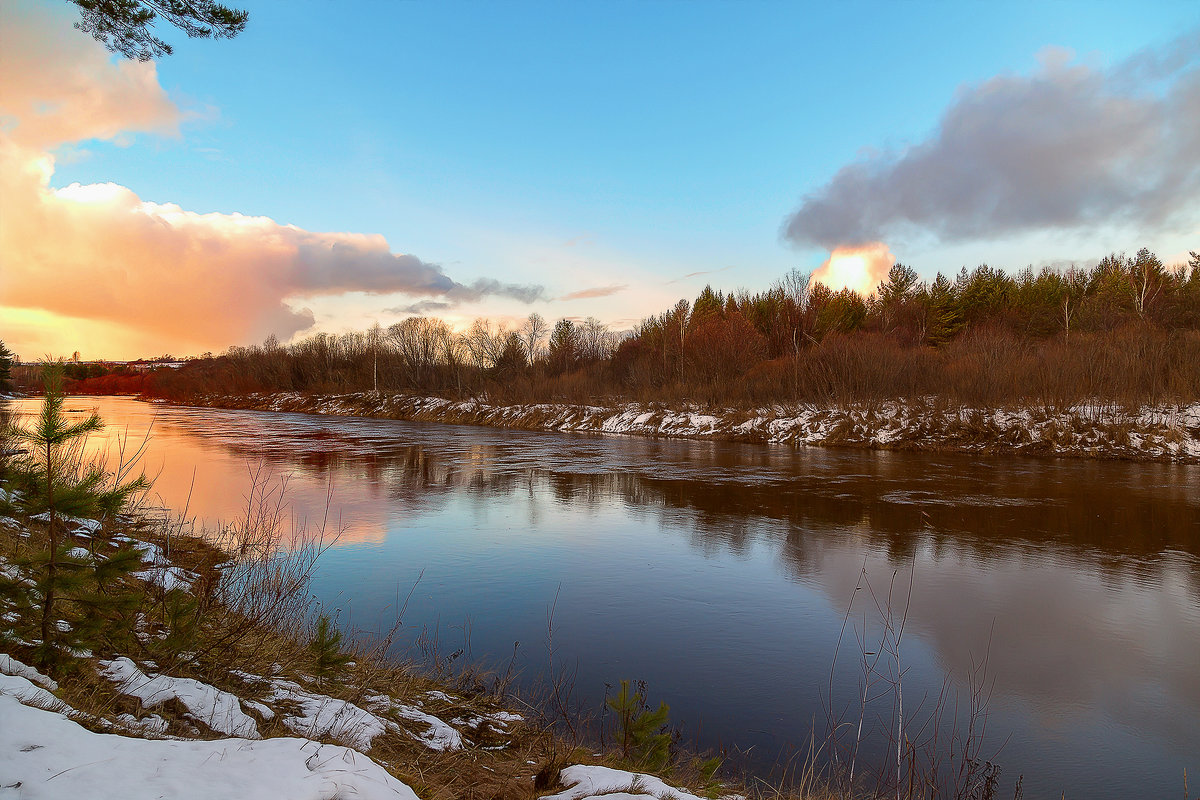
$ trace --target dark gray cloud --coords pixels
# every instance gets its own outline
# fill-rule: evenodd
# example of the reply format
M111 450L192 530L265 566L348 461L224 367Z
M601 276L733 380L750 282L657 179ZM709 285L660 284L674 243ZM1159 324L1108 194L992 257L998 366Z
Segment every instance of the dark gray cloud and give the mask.
M506 283L492 278L481 278L469 284L459 283L444 273L440 265L426 262L411 254L393 254L382 236L350 234L315 234L304 231L293 231L296 242L295 266L290 278L297 294L318 294L352 291L380 294L398 292L416 296L442 297L446 300L429 308L448 308L463 302L474 302L489 296L507 297L530 304L546 296L543 286Z
M405 306L382 309L384 313L402 315L414 315L423 316L427 314L449 310L459 305L453 302L436 300L424 300Z
M507 297L528 304L545 298L545 289L542 285L505 283L492 278L481 278L468 285L458 285L453 289L445 293L450 298L464 302L473 302L488 296Z
M1071 63L1071 53L1055 48L1042 52L1040 70L1028 76L1006 74L960 90L929 138L900 151L877 153L842 168L829 182L804 198L799 209L784 222L784 237L796 244L832 247L881 240L900 232L928 232L947 242L1050 229L1087 229L1110 224L1134 225L1143 230L1185 229L1200 217L1200 37L1197 30L1164 47L1145 51L1107 70Z
M359 291L375 294L402 292L415 295L446 295L465 288L444 273L439 265L426 262L411 254L393 254L382 236L350 234L325 234L291 230L296 249L293 271L289 277L295 291L308 294Z
M384 313L421 315L446 311L457 307L465 302L476 302L488 296L508 297L528 304L545 298L544 286L536 285L513 284L487 278L479 279L468 285L460 284L446 278L450 285L433 291L427 290L415 290L411 287L402 290L410 294L420 293L441 295L443 299L432 299L422 300L408 305L384 309Z

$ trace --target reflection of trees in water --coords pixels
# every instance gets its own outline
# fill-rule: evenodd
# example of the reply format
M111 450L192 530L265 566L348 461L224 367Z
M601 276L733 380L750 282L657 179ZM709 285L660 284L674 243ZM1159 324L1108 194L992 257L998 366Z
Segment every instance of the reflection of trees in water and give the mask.
M404 499L418 504L427 493L459 488L488 495L504 495L521 488L544 487L558 503L595 509L618 499L634 511L657 510L665 526L688 529L693 546L710 555L725 551L743 556L756 538L779 543L781 556L796 575L808 574L816 560L809 555L827 536L863 536L870 547L885 552L890 563L907 563L924 547L937 559L966 551L974 560L1011 559L1015 550L1058 551L1068 558L1086 557L1095 573L1116 585L1135 571L1153 572L1137 562L1173 550L1200 555L1195 529L1198 510L1187 494L1150 481L1143 486L1115 491L1100 481L1077 481L1046 487L1030 480L1002 479L986 494L978 492L980 480L948 482L943 493L913 491L902 497L894 487L908 479L904 471L842 476L832 483L819 476L798 476L787 482L754 483L649 477L638 472L497 471L484 467L468 470L455 469L454 460L417 447L406 448L389 476L405 487ZM1192 594L1200 595L1200 571L1188 570Z
M799 576L810 572L824 537L854 535L898 564L908 561L924 546L937 558L965 551L975 560L1009 559L1015 549L1060 552L1067 558L1086 557L1100 575L1114 582L1127 579L1138 561L1172 550L1200 556L1196 525L1200 510L1189 483L1197 477L1193 468L1165 465L1009 460L941 459L883 452L806 461L803 453L775 448L751 448L707 442L659 443L603 440L580 461L553 451L557 443L481 441L462 436L445 448L346 434L324 427L264 431L256 426L221 441L239 456L268 459L323 480L336 471L339 482L362 481L413 510L436 511L458 490L483 498L544 491L559 504L595 510L617 499L633 511L656 510L665 526L688 529L693 545L708 555L726 551L741 555L758 539L775 542L788 568ZM1199 570L1188 570L1189 589L1200 596ZM604 446L613 444L613 463L607 463Z

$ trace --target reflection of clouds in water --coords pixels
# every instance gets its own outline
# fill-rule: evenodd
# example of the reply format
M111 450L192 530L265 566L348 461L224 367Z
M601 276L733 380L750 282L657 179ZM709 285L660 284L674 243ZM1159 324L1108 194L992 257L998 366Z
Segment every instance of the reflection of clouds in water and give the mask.
M1184 632L1200 630L1200 613L1187 579L1200 565L1195 557L1166 556L1147 575L1145 567L1120 577L1089 568L1084 564L1013 547L1009 558L978 562L968 548L944 549L936 557L928 540L919 547L908 624L911 631L937 654L938 661L961 684L986 655L988 677L995 680L995 700L1017 700L1047 729L1080 724L1097 713L1105 723L1131 727L1167 746L1182 743L1200 722L1200 684L1195 677L1195 664L1200 663L1200 639ZM851 596L864 561L864 549L826 539L806 553L814 562L808 579L823 589L833 608L843 607ZM877 591L886 591L889 578L898 568L906 574L912 562L897 562L882 551L866 550L865 565Z
M282 499L286 507L285 522L289 531L303 531L313 535L323 530L327 538L336 536L338 544L381 542L386 538L386 509L357 482L313 479L276 462L264 461L256 463L232 455L196 462L194 473L165 467L155 484L155 491L165 507L181 510L187 505L189 518L194 518L197 529L213 531L222 526L235 524L246 518L250 501L249 488L255 476L270 487L286 484Z
M175 408L101 397L67 399L67 409L98 409L107 426L88 441L88 451L105 458L112 469L123 450L130 455L146 440L147 448L136 468L155 480L149 501L179 513L185 509L198 530L212 530L245 519L254 475L271 484L285 481L288 530L318 531L324 524L329 534L340 533L338 543L382 542L386 538L388 510L380 501L380 482L373 479L369 460L341 459L336 450L313 443L306 447L295 447L298 438L273 438L252 420L237 420L235 415L225 415L230 424L227 439L225 426L214 427L203 410ZM40 407L40 400L23 400L17 404L28 415Z

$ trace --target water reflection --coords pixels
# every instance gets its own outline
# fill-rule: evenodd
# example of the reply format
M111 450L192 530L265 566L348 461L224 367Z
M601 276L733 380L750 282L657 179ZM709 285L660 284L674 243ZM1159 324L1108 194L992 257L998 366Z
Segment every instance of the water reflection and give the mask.
M528 672L536 675L548 601L561 590L558 646L580 663L580 686L596 688L623 677L643 677L672 704L674 721L703 726L702 740L771 749L786 741L801 744L814 716L823 716L819 689L827 682L841 617L864 567L879 587L897 572L916 571L909 616L913 695L937 690L946 671L961 683L986 654L994 681L991 728L1011 735L1000 762L1026 777L1026 797L1057 796L1060 790L1104 798L1177 790L1182 767L1200 774L1200 683L1194 675L1200 654L1200 469L1191 466L982 458L885 452L801 450L720 443L551 435L393 422L154 407L107 398L94 403L115 428L154 425L149 463L164 503L214 521L239 514L252 464L266 463L291 477L290 496L299 518L319 519L332 486L334 523L347 529L318 579L328 602L350 604L361 620L393 608L396 587L427 571L411 612L414 626L473 617L477 653L508 654L515 638L526 643ZM839 674L833 702L843 702L857 690L852 670Z
M751 530L754 517L784 521L800 532L812 533L860 526L897 561L910 560L927 536L936 547L969 547L974 558L1005 557L1018 541L1042 551L1049 546L1068 549L1114 566L1172 551L1200 555L1200 470L1196 466L1110 462L1042 461L863 451L809 451L708 442L651 441L611 437L547 444L543 434L434 426L418 431L402 423L289 416L282 426L277 416L243 412L214 431L211 414L179 411L156 422L160 432L189 434L249 461L261 459L320 478L330 477L381 487L391 498L414 504L434 502L441 492L464 491L495 497L545 484L559 503L595 505L618 500L633 506L691 510L698 532L737 547L733 539Z

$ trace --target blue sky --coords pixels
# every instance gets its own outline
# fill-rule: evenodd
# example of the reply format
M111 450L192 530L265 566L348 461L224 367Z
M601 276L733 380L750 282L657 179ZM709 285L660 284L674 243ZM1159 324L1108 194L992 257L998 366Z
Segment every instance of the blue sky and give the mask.
M547 299L601 285L630 287L605 299L527 304L500 297L459 305L451 314L514 317L536 310L550 318L593 314L617 325L653 313L703 287L762 289L790 268L815 269L830 255L825 247L786 241L780 231L803 197L827 185L843 166L880 151L899 151L930 136L960 91L1000 75L1031 75L1047 45L1072 49L1075 63L1100 70L1200 26L1196 3L960 3L590 2L552 3L363 2L247 0L250 24L234 41L190 41L166 31L177 52L157 62L157 80L184 114L177 138L137 132L114 140L90 139L59 146L51 186L114 182L145 200L201 213L260 215L310 231L382 234L393 253L411 253L464 284L482 278L544 286ZM1021 232L947 242L919 232L887 240L893 254L927 276L984 261L1009 268L1099 256L1148 244L1168 257L1200 246L1197 224L1147 233L1128 226L1091 224L1084 229ZM333 329L396 321L403 298L352 292L307 299L318 324ZM64 2L21 0L69 20L73 12Z

